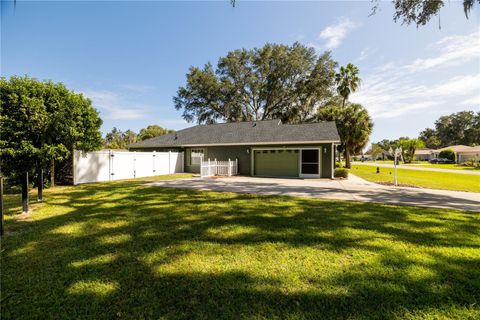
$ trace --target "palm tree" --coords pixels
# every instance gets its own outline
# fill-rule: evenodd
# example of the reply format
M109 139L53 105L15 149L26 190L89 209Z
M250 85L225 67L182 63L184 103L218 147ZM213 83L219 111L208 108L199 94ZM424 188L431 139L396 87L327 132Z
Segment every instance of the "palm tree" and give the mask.
M367 144L373 128L373 122L367 110L360 104L349 103L341 107L333 101L332 103L328 103L318 111L317 119L323 121L335 121L341 139L345 146L345 165L347 168L351 168L351 161L350 157L352 154L359 153Z
M348 99L349 95L357 90L360 84L361 80L358 75L359 71L358 67L350 63L345 66L340 67L340 72L336 74L335 79L337 86L337 90L339 95L343 97L343 101L342 106L345 107L345 104Z

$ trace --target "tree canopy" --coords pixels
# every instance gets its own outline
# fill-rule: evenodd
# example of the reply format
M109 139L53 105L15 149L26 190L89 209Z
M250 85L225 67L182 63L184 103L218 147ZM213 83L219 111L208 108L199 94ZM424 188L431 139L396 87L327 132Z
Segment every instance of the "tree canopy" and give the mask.
M144 140L169 133L171 133L176 132L173 130L164 128L158 125L150 125L145 128L142 128L139 133L136 139L140 141Z
M111 131L106 134L103 144L103 147L107 149L127 149L128 145L136 142L138 138L136 133L130 130L124 132L114 127Z
M218 121L225 121L229 122L274 119L281 119L286 122L298 122L306 120L314 114L320 105L335 95L335 71L337 64L331 57L329 51L317 56L314 49L297 43L291 46L275 44L267 44L261 48L233 50L224 57L220 58L215 70L211 63L207 63L203 68L191 67L186 77L186 85L179 88L177 94L173 100L177 110L183 110L183 118L190 122L195 121L199 123L214 123Z
M101 146L101 137L100 128L102 121L99 117L97 110L92 107L91 101L82 95L69 90L61 83L54 83L50 81L39 81L33 78L12 76L8 81L5 77L0 79L0 155L2 159L1 173L11 177L23 172L32 170L37 166L44 166L48 161L65 159L75 149L87 151L94 150Z
M395 142L396 146L402 148L402 157L405 163L411 163L414 159L415 154L416 150L424 147L425 146L423 141L419 139L415 138L402 137Z
M395 8L394 20L395 22L400 21L404 24L408 25L413 23L419 26L427 24L432 17L439 15L440 11L444 6L446 2L445 0L392 0ZM463 10L467 19L471 10L476 2L480 5L480 0L463 0ZM375 13L379 7L381 1L377 0L373 0L374 4L372 12Z
M174 130L163 128L158 125L150 125L145 128L142 128L137 135L134 131L130 130L123 131L115 127L109 132L105 136L103 143L103 147L109 149L127 149L129 145L139 141L145 140L151 138L169 133L175 132Z
M367 110L362 105L354 103L348 103L343 107L338 99L334 99L318 110L317 120L326 121L335 121L341 139L345 146L345 159L347 168L351 168L350 156L353 154L360 153L367 144L371 133L373 129L373 122Z
M421 132L419 137L425 144L429 148L434 148L445 147L451 145L480 145L480 111L476 112L472 111L463 111L440 117L435 123L435 129L428 128Z
M359 69L354 64L349 63L345 66L341 66L340 71L336 74L335 79L337 86L337 91L339 95L343 98L342 106L344 106L346 101L349 98L350 94L355 92L358 88L360 84Z

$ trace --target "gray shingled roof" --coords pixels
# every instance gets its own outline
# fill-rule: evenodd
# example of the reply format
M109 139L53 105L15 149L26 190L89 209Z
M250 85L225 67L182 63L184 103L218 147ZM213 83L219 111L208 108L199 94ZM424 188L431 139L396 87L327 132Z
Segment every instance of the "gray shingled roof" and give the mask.
M296 143L319 142L341 142L334 122L323 122L296 124L283 124L278 120L268 120L266 121L225 123L206 125L199 125L181 130L174 133L164 135L145 140L128 146L131 148L177 147L190 146L222 145L243 144Z

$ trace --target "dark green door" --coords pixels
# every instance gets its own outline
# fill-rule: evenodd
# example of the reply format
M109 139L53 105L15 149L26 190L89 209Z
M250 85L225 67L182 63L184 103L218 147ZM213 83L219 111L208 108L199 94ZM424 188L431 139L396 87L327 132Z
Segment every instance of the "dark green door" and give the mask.
M284 177L299 177L299 150L255 150L254 155L254 175L259 176Z

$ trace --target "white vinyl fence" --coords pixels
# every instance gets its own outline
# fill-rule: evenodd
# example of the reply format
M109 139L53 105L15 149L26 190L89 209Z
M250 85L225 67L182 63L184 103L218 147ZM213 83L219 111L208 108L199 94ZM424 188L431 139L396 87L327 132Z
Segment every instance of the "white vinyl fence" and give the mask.
M230 159L227 161L217 161L216 159L211 162L209 158L207 161L201 161L200 170L201 177L209 177L217 175L222 176L230 176L238 174L238 160L232 161Z
M153 176L183 172L184 166L184 158L182 152L134 152L106 150L85 153L75 150L73 160L73 168L74 184L106 181Z

